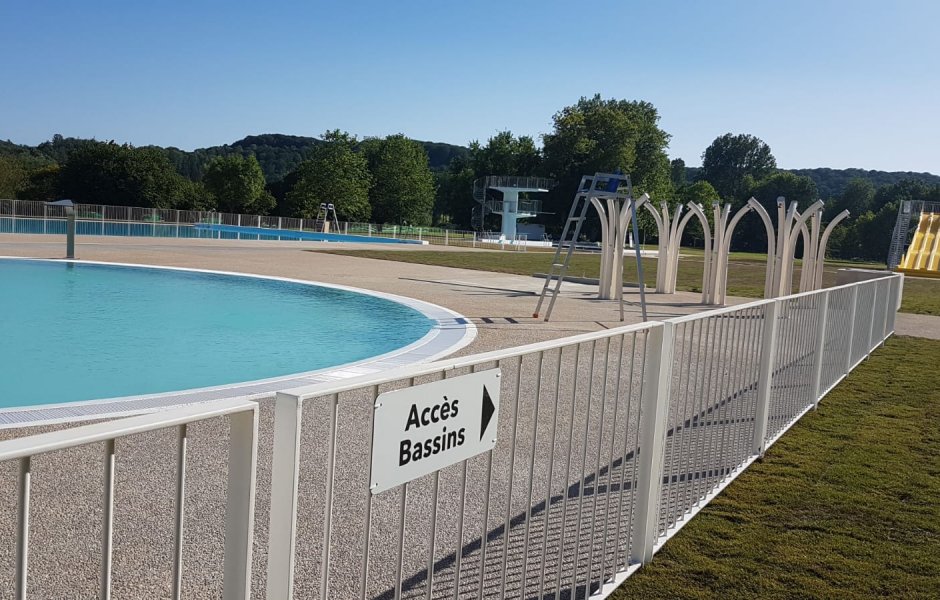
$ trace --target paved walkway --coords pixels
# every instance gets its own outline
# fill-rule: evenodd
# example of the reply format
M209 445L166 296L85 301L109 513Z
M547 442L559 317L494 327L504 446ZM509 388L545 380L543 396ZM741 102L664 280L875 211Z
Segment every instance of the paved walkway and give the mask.
M940 340L940 317L936 316L903 313L899 313L896 318L895 329L896 334L901 335L926 338Z

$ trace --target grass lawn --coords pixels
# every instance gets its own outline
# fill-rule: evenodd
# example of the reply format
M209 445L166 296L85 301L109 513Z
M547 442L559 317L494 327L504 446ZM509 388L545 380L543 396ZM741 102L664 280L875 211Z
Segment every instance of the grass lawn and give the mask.
M936 370L940 357L940 342L915 338L893 338L822 401L818 411L807 415L767 451L765 458L748 469L668 543L652 562L629 579L612 597L617 599L744 598L940 598L940 391Z
M542 252L488 252L472 251L460 252L438 251L330 250L324 252L360 257L526 275L548 271L552 255ZM734 296L763 298L766 261L765 255L749 253L731 253L729 263L727 294ZM908 278L905 282L901 311L921 314L940 315L940 280L914 279ZM677 279L677 290L701 291L704 255L701 250L682 248ZM579 277L598 277L600 259L598 254L577 253L573 255L569 268L569 275ZM824 286L834 285L836 270L845 267L868 268L884 268L884 264L843 262L827 260L824 275ZM656 259L643 259L644 275L647 285L655 285ZM636 270L634 261L625 256L625 281L636 281ZM800 261L796 262L794 281L799 281Z

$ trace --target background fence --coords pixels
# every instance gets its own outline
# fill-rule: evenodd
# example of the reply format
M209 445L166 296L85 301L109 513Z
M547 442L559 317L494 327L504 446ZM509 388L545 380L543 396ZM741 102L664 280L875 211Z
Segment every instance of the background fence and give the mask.
M209 211L195 211L87 204L77 204L74 208L76 216L76 234L81 235L215 239L280 240L298 239L290 236L290 232L323 233L323 220L287 217L222 213ZM528 241L526 234L518 234L512 240L501 239L498 233L450 230L442 228L347 222L330 223L330 232L336 234L417 241L435 245L502 249L524 251L528 246L551 243ZM57 234L65 235L66 231L65 207L47 205L44 201L0 200L0 233ZM212 226L241 227L251 230L243 231L221 230Z
M277 393L275 404L266 572L254 572L266 585L266 598L582 598L605 595L654 555L656 550L893 332L903 279L892 276L696 314L405 368L345 382ZM386 392L496 367L502 370L497 443L492 450L375 495L369 492L371 443L376 397ZM0 459L11 456L8 442L0 442ZM12 441L29 449L38 437ZM174 410L152 416L173 420Z

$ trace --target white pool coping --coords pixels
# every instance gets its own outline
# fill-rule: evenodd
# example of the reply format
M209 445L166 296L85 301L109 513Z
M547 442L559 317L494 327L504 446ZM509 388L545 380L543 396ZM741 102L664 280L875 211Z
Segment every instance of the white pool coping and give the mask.
M420 312L434 323L430 331L420 339L408 345L384 354L332 367L271 378L207 387L160 393L21 407L0 408L0 429L5 429L109 418L154 412L174 406L227 398L261 399L281 390L330 382L371 374L408 365L432 361L451 354L471 343L477 335L476 327L463 315L442 306L403 296L337 284L281 277L216 270L83 260L27 258L1 255L0 259L42 262L64 262L84 264L167 270L253 278L335 289L377 297L401 304Z

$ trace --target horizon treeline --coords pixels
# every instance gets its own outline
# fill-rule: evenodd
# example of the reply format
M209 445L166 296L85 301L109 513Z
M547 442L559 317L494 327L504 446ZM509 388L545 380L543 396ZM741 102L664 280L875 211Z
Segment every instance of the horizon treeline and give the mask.
M544 213L533 219L555 235L559 232L581 176L599 171L629 173L636 193L648 192L656 205L730 203L735 211L753 196L774 214L777 196L797 202L801 210L819 198L825 201L824 222L846 209L853 215L834 231L828 250L835 257L883 261L901 200L940 200L940 177L927 173L898 173L852 169L778 169L769 145L754 135L725 133L703 150L701 167L686 167L682 160L667 157L669 134L660 129L657 109L648 102L605 99L596 94L554 114L552 131L542 137L541 147L530 137L501 132L484 142L472 141L467 147L413 140L402 134L362 139L335 129L318 138L276 134L252 135L234 143L191 151L56 136L35 147L0 141L0 198L43 200L67 198L86 203L314 217L321 202L333 203L341 220L468 229L480 226L471 192L473 180L488 175L546 176L559 182L543 199ZM759 219L747 217L736 230L732 245L735 250L766 251L766 237ZM639 220L645 242L655 239L656 227L645 211ZM684 244L701 244L702 230L694 219L686 230ZM599 236L599 224L594 214L583 231L589 240ZM483 229L498 229L497 215L483 218Z

